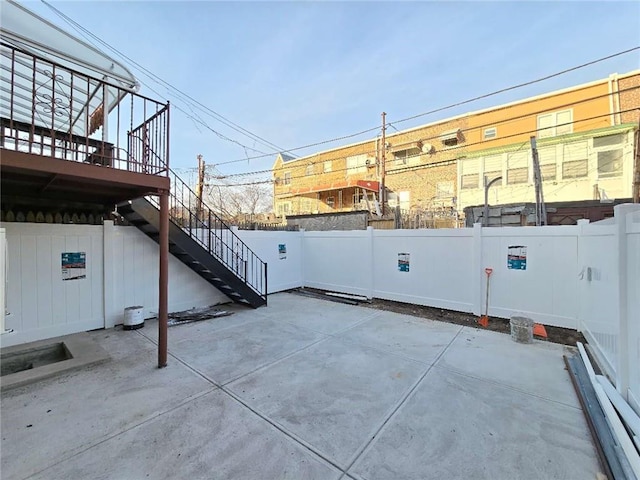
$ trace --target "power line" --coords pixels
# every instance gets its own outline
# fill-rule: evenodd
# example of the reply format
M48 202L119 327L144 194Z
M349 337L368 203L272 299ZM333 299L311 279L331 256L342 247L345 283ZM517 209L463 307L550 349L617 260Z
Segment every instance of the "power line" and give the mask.
M640 49L640 45L632 48L625 50L573 67L533 80L513 86L504 88L466 100L452 104L392 122L385 124L394 128L393 124L403 123L420 117L450 109L463 105L494 96L505 92L542 82L549 79L614 58ZM340 137L289 149L285 152L291 152L338 141L357 136L380 129L379 125L369 129ZM246 159L238 159L219 163L216 165L224 165L248 160ZM263 158L270 155L266 154L264 155L251 157L250 159L254 159ZM271 155L276 155L281 152L272 152Z
M413 165L388 171L387 175L393 175L413 170L419 170L427 168L432 168L440 166L444 166L457 163L458 157L419 165ZM305 178L312 176L317 176L344 171L354 170L361 167L346 167L328 172L322 172L306 175L307 174L288 177L291 180ZM579 120L556 125L558 127L589 121L608 116L611 114L607 113ZM272 172L272 170L261 170L263 171L249 172L242 174L231 174L224 176L224 179L234 177L263 174ZM522 131L500 138L508 138L535 133L539 130L534 130ZM632 109L623 110L617 113L625 113L638 110L638 108L630 108ZM422 154L417 154L405 158L409 159L414 158L419 158ZM471 146L484 143L482 141L469 144L464 146ZM275 180L271 179L263 182L272 182ZM518 151L523 147L521 146L515 151ZM341 157L342 160L348 157ZM336 160L341 158L333 158Z
M519 115L481 125L471 128L461 129L462 133L467 133L490 126L499 125L524 118L548 112L548 109L544 109ZM573 106L617 94L640 89L640 86L633 86L614 93L609 93L595 96L584 99L577 102L573 102L554 107L554 109L559 109ZM345 155L313 161L309 161L307 165L317 165L326 161L341 160L349 157ZM266 169L257 171L232 174L226 176L240 176L265 173L277 171L274 169ZM609 113L576 121L568 122L565 125L587 121L612 115ZM421 139L423 141L433 140L439 138L439 134ZM467 147L484 143L484 139L480 141L463 145ZM522 133L499 137L502 139L514 137ZM362 153L366 155L375 153L375 149ZM276 170L284 170L288 167L283 166ZM536 133L537 129L536 130L525 133ZM632 111L637 109L633 108L625 111ZM217 167L222 164L216 164ZM416 157L414 156L408 158Z
M155 82L168 88L188 99L207 113L213 118L230 128L270 148L275 148L282 151L282 148L233 122L217 112L213 110L154 74L143 66L98 37L90 31L51 5L46 0L41 0L43 3L69 24L77 31L79 29L119 56L125 59L137 67ZM228 140L255 151L261 152L231 139L205 125L211 130L223 139ZM182 98L181 100L187 104L190 103Z
M222 139L235 143L244 148L259 152L263 155L249 157L220 163L216 165L222 165L262 158L284 152L290 153L296 151L342 140L365 134L378 129L377 126L351 134L290 149L284 149L269 141L238 125L162 79L94 34L50 4L45 0L40 0L47 6L71 25L80 29L121 57L135 65L157 83L171 89L190 100L215 119L236 131L245 135L254 140L259 140L263 145L275 148L279 151L269 153L265 153L243 144L222 134L209 126L198 117L199 122ZM385 124L397 130L394 124L402 123L431 114L443 111L524 87L538 83L638 50L640 46L637 46L605 56L561 71L519 84L501 89L469 99ZM195 118L176 106L177 109L193 120ZM182 99L186 104L190 103Z
M473 98L442 107L426 112L414 115L391 123L402 123L424 116L460 106L493 96L513 90L534 84L575 71L579 69L629 53L640 49L640 46L636 46L598 59L551 74L546 76L509 87L503 88L493 92L474 97Z

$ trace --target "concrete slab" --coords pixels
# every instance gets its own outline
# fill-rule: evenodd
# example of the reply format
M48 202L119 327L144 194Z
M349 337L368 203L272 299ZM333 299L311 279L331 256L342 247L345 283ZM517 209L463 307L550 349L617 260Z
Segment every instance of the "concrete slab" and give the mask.
M562 357L570 347L536 340L533 344L522 344L514 342L508 335L466 327L439 361L438 366L479 378L492 381L571 406L578 407L579 403L571 383L568 378Z
M134 332L118 332L110 330L90 334L112 356L111 361L2 393L1 414L2 434L0 464L3 478L25 478L75 453L142 422L162 412L175 407L189 398L212 390L212 385L177 362L172 362L166 369L157 369L157 352L155 346Z
M593 478L598 470L596 455L582 412L578 409L552 402L508 388L436 367L430 371L411 397L380 433L350 471L355 478L368 480L427 479L550 479L581 480Z
M262 367L325 338L325 335L271 319L265 318L259 321L246 323L216 331L210 335L199 335L173 342L170 335L169 351L176 356L219 384L224 384ZM197 333L197 329L191 329Z
M368 319L378 316L381 312L356 306L342 304L326 300L309 299L308 304L303 307L293 309L285 303L281 305L271 305L264 311L268 316L275 319L318 332L331 335L336 334L352 327ZM297 297L296 295L287 294L291 297ZM294 305L299 302L293 301Z
M337 479L342 473L328 464L219 390L207 394L93 447L40 473L34 479L68 478L73 479L179 479Z
M351 342L370 346L429 364L433 362L461 330L461 326L392 313L384 312L374 318L368 320L341 334L340 338Z
M359 449L375 432L386 418L425 371L427 367L420 363L335 338L331 338L267 368L228 385L230 389L250 405L323 454L335 460L337 465L346 466Z
M63 372L67 372L88 367L92 365L96 365L109 360L109 354L86 333L63 336L16 346L2 348L2 357L38 350L49 345L59 343L63 344L70 357L65 360L3 376L0 381L0 387L3 391L36 382L59 375Z

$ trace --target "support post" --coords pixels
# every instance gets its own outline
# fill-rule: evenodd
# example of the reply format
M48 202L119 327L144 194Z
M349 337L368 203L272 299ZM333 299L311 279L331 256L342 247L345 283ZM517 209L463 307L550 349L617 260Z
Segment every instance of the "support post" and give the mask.
M485 227L489 227L489 210L488 195L489 189L493 184L502 179L502 176L499 176L493 179L489 182L485 175L484 180L485 187L484 188L484 203L483 220L482 225Z
M168 301L168 271L169 249L169 221L168 192L162 192L160 196L160 221L159 244L159 295L158 318L158 367L162 368L167 366Z
M386 175L386 112L382 112L382 130L381 143L382 141L381 150L381 177L379 199L380 199L381 211L382 216L384 216L386 212L386 206L385 208L386 198L386 183L385 179Z

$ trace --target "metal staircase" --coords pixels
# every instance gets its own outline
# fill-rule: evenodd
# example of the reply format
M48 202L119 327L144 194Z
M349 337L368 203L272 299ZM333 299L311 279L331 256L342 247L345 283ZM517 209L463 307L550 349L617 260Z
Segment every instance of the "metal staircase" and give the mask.
M171 190L169 197L169 251L191 269L234 301L256 308L267 304L267 265L213 212L194 193L174 172L170 170ZM118 207L119 214L155 241L159 241L160 214L158 197L146 197L120 203Z

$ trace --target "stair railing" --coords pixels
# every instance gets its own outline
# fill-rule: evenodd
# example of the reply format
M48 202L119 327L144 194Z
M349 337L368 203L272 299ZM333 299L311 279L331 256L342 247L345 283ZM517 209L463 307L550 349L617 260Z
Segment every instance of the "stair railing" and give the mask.
M171 189L169 197L169 216L171 221L178 226L209 253L227 267L235 276L241 280L266 301L267 295L267 264L258 257L219 216L208 207L205 202L199 200L195 192L170 168L168 172L171 183ZM148 197L146 198L159 209L159 197Z

